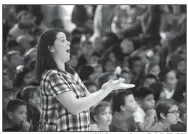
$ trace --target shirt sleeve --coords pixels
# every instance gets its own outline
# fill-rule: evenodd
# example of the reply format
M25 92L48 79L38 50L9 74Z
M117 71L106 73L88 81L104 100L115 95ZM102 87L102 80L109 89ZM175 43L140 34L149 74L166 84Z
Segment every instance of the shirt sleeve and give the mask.
M72 91L70 87L70 81L68 81L68 78L66 76L62 75L57 71L56 70L52 70L50 73L48 79L49 77L49 83L51 87L50 90L50 92L53 97L55 97L60 94L65 92Z

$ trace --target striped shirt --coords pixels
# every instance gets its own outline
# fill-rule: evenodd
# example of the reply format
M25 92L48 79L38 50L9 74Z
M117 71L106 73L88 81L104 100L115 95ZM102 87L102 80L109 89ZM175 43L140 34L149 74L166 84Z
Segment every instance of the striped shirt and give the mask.
M74 115L67 110L56 98L56 96L65 92L72 91L75 95L76 98L81 98L86 96L90 94L87 93L89 93L77 74L72 75L69 73L63 71L55 70L47 70L43 73L42 78L40 84L40 88L41 88L40 92L42 104L42 111L40 119L40 130L43 131L89 131L90 118L89 109L85 111L83 111L76 115Z

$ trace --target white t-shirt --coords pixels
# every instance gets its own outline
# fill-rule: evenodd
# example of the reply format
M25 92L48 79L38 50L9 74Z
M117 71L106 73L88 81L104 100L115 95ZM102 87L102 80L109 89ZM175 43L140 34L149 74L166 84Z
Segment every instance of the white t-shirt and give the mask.
M133 113L133 116L136 123L144 123L144 121L146 114L144 110L138 105L136 112Z
M164 90L165 90L166 95L166 99L171 99L172 98L174 94L174 90L170 91L169 90L165 88Z

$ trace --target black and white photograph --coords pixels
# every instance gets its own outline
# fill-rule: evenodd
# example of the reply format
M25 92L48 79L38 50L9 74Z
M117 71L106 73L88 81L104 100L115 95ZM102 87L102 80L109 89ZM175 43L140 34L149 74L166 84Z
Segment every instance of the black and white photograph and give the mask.
M185 133L187 130L187 73L187 4L2 4L2 116L2 132L67 132L69 131L78 132L82 131L95 133L104 132L104 134L118 132L173 132L178 132Z

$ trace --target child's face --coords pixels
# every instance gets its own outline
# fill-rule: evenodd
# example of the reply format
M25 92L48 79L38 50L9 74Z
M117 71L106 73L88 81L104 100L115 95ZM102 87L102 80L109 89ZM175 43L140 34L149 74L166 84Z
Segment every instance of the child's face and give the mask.
M111 72L115 70L116 66L117 65L113 64L113 62L109 60L108 60L105 65L105 71L107 72Z
M10 67L16 69L16 68L18 65L22 65L23 64L22 57L21 58L20 54L17 53L13 55L12 56L8 64L9 64Z
M181 60L177 65L177 71L181 73L184 73L185 75L186 71L186 64L185 60Z
M97 124L101 124L110 125L112 120L112 116L111 109L108 107L106 107L104 111L99 114L96 118L96 120Z
M36 92L35 94L34 92L33 97L29 98L29 100L28 100L30 105L36 108L40 108L40 103L41 105L40 101L41 103L40 97Z
M133 42L128 40L124 40L121 44L120 46L122 50L123 53L125 54L129 54L133 52L134 50Z
M137 103L134 98L133 94L131 94L125 97L125 109L130 112L132 113L136 111L137 107Z
M24 84L27 85L31 83L32 81L32 77L33 79L34 73L32 72L27 73L24 77Z
M92 93L96 92L97 91L97 87L93 85L92 85L88 87L89 92Z
M27 118L27 107L24 105L19 106L14 112L11 112L10 118L12 122L16 125L21 125L23 121L25 121Z
M150 74L154 74L152 75L158 76L159 72L160 74L160 69L159 65L156 65L152 68L151 69L149 73Z
M168 86L170 88L175 89L176 88L177 80L176 75L174 71L171 71L167 73L166 77L166 81L165 82L166 86Z
M177 122L179 117L179 113L178 108L176 105L172 105L170 109L167 114L167 117L166 118L170 125L178 123Z
M121 73L120 76L121 77L125 79L125 81L124 82L128 84L130 83L131 79L131 77L129 73L123 72L125 73Z
M13 88L13 84L12 80L9 79L8 75L3 75L3 88L5 88L5 90L8 89L12 89Z
M141 71L142 67L142 61L138 60L136 61L134 61L133 66L132 68L133 72L138 73Z
M154 109L155 106L155 102L153 94L150 94L146 96L141 102L141 106L146 110Z
M146 79L145 80L143 86L146 87L148 87L152 84L156 82L156 80L152 78L148 78Z

